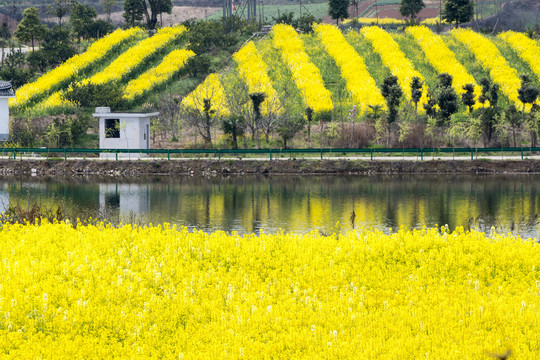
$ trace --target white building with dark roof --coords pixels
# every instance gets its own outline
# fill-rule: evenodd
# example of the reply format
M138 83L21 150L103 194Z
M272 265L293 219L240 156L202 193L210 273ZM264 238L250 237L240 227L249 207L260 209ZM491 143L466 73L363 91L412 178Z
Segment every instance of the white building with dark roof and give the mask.
M9 138L9 98L14 98L15 94L13 90L11 81L0 81L0 141L7 141Z

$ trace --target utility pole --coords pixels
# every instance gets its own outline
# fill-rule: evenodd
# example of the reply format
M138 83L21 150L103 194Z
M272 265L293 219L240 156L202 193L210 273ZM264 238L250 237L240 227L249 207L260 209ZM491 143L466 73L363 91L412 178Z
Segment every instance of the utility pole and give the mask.
M375 0L376 11L377 19L377 25L379 25L379 15L378 6L378 2L379 1Z

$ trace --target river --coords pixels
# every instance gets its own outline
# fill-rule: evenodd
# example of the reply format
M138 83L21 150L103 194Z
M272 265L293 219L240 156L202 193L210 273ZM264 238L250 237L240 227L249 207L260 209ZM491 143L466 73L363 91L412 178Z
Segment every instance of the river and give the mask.
M242 233L275 232L279 231L301 233L317 230L326 233L360 227L381 229L386 232L400 227L417 228L448 225L450 229L460 226L490 232L492 228L499 232L513 232L526 237L536 237L540 227L538 216L540 212L540 176L529 175L449 176L445 175L395 176L310 176L197 177L99 178L92 177L52 178L28 177L24 178L6 177L0 179L0 206L5 210L11 204L25 206L37 201L49 207L62 206L66 213L76 213L82 217L106 218L114 221L158 224L167 222L211 232L219 230Z

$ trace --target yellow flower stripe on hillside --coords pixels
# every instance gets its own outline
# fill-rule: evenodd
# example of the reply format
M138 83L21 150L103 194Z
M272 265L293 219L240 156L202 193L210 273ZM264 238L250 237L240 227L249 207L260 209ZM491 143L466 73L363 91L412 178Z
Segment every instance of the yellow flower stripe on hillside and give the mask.
M411 91L410 84L413 77L417 77L424 82L424 77L415 69L411 61L407 59L391 35L379 27L374 26L363 27L360 31L365 38L370 42L375 52L379 54L384 65L387 66L392 74L397 77L399 83L407 99L411 100ZM427 103L427 86L424 85L421 98L420 103Z
M301 38L291 26L283 24L278 24L273 27L272 34L272 43L275 48L279 49L283 60L292 74L293 79L301 92L306 106L311 108L316 113L330 111L333 109L333 105L330 92L324 86L323 80L319 70L310 60L304 48Z
M78 72L82 71L109 52L113 48L126 40L134 37L143 35L144 31L139 28L133 28L126 30L119 29L101 39L96 41L89 47L87 51L81 54L75 55L59 66L43 75L34 82L24 85L16 91L16 97L10 100L10 106L22 106L35 97L45 93L58 84L75 76Z
M266 96L264 101L261 106L263 114L267 115L270 113L282 112L282 108L277 93L272 85L272 82L268 75L267 67L252 41L250 42L233 55L233 59L237 62L240 75L247 85L250 93L264 93Z
M4 224L0 235L0 358L5 359L95 359L116 358L211 359L220 354L219 358L272 359L488 359L487 353L502 353L510 347L516 359L537 360L540 298L540 244L510 236L492 235L460 229L450 232L437 228L386 233L376 230L361 230L324 237L316 231L308 234L252 234L243 236L221 232L209 234L168 225L141 227L124 226L117 228L105 224L73 227L64 223L50 224L44 221L42 225Z
M513 49L527 62L533 72L537 75L538 79L540 79L540 47L536 41L531 39L524 34L511 31L506 32L502 33L498 36L507 42L508 42Z
M210 100L211 110L218 112L220 115L225 116L229 115L230 111L228 107L226 94L223 86L221 82L219 74L210 74L205 80L205 81L198 85L196 89L183 99L182 104L189 108L195 109L203 114L204 108L204 100Z
M456 39L465 45L475 56L484 68L489 72L493 82L499 85L503 94L509 98L513 102L517 105L522 105L518 98L517 90L521 87L521 82L517 71L509 65L505 59L500 53L496 46L488 39L482 35L470 29L458 28L460 29L454 29L450 32Z
M108 66L100 72L83 82L89 82L95 84L102 84L120 80L151 55L167 45L173 40L187 30L184 26L175 26L160 29L155 35L144 40L132 47L122 54Z
M196 55L192 50L179 49L173 51L167 55L159 65L147 71L137 78L129 82L124 91L123 98L130 100L141 95L145 92L150 90L155 86L160 84L168 80L184 66L189 59Z
M342 77L346 80L347 89L351 92L354 101L359 107L362 112L366 111L369 105L377 105L386 106L385 100L376 84L375 80L371 76L362 58L345 39L343 35L339 29L332 25L324 24L319 24L314 28L315 32L321 40L326 50L336 62L340 69Z
M76 105L72 103L63 98L63 91L57 91L41 102L35 105L34 108L41 111L45 111L51 109L62 107L69 108Z
M147 38L130 48L113 61L109 66L93 76L80 82L82 84L92 83L95 84L101 84L113 81L118 81L155 52L167 45L171 41L187 30L184 26L161 28L154 36ZM62 100L62 91L53 94L36 106L37 109L44 110L65 106L69 107L71 105Z
M467 84L471 84L475 85L475 93L478 98L481 94L481 89L476 83L475 79L470 75L462 64L458 62L454 54L446 45L439 35L434 34L431 30L424 26L414 26L406 28L406 32L414 37L417 43L419 44L430 63L439 73L449 73L453 78L453 86L458 94L464 93L463 86ZM477 102L476 106L481 105Z

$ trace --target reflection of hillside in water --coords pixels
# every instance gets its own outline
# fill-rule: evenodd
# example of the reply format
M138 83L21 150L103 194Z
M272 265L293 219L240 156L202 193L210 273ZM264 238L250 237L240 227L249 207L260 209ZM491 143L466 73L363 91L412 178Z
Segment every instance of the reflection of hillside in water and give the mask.
M35 179L5 179L2 186L12 202L29 197L42 199L49 202L62 201L70 206L87 209L97 213L105 210L121 215L134 213L153 223L168 222L209 231L224 230L228 231L255 232L262 230L266 232L284 231L305 232L318 229L333 230L338 220L343 228L351 228L350 217L354 207L356 226L375 227L384 230L401 226L412 227L432 226L448 224L452 229L458 226L472 226L487 230L494 226L501 230L518 229L523 235L534 236L539 227L534 218L540 211L538 190L540 183L534 176L519 175L505 176L438 176L319 177L311 176L250 177L210 178L174 177L123 179L75 178L63 183L57 180L39 181Z

